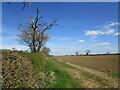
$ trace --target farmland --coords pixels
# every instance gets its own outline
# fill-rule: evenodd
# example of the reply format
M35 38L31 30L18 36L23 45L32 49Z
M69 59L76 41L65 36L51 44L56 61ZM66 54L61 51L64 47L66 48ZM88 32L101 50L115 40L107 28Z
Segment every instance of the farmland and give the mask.
M95 70L100 71L106 73L118 73L118 55L102 55L100 56L56 56L56 58L62 60L62 61L71 63L75 65L79 65L80 66L89 68Z
M67 56L55 57L45 55L41 53L25 53L20 51L16 51L4 50L2 52L2 69L4 73L2 74L3 78L1 77L0 79L5 81L2 83L2 87L5 88L19 88L23 87L28 88L118 88L118 78L115 76L120 75L114 71L114 78L112 75L101 72L97 70L101 67L95 69L95 65L97 66L102 64L100 64L100 62L97 62L99 59L95 58L96 60L96 63L99 63L97 64L96 65L94 60L93 68L94 66L94 69L90 68L90 65L92 66L92 64L90 64L89 63L91 60L92 63L93 57L96 57L103 59L106 56ZM110 65L114 64L116 62L112 62L111 61L111 58L108 62L113 64L109 64ZM80 61L81 61L83 60L87 62L81 63L83 62L77 62L77 60ZM115 56L110 56L112 57L114 61L114 57L117 57ZM69 62L73 60L74 64L71 62ZM104 64L102 65L104 65L107 66L108 64L106 63L106 65ZM82 57L82 59L81 60L78 58L80 58ZM89 64L88 66L84 66L88 64ZM89 59L90 61L88 61L86 60ZM107 59L104 59L104 61L107 60ZM115 66L111 66L112 68ZM70 61L66 61L69 60L71 60ZM75 60L76 62L76 63L74 62ZM55 59L58 58L60 59Z
M76 79L76 80L82 87L89 88L117 88L118 86L118 82L120 75L118 71L118 55L101 55L95 56L96 55L92 56L56 56L57 60L62 63L63 63L63 66L61 66L62 70L68 72L72 77ZM59 64L56 66L60 66L60 62ZM65 64L66 62L66 66Z

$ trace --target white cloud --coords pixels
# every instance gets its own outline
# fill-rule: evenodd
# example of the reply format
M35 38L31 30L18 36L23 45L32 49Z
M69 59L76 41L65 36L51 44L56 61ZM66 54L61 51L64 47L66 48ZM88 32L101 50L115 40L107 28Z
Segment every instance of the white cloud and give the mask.
M113 34L115 30L113 29L109 29L108 31L104 32L104 34L109 34L107 35Z
M85 35L102 35L105 34L101 31L86 31Z
M110 45L110 43L108 42L104 42L100 43L100 45Z
M108 47L103 47L104 51L114 52L114 53L118 52L118 48L112 47L110 47L106 46Z
M72 40L76 40L81 38L79 37L66 37L56 36L52 36L52 40L55 40L59 41L57 40L61 41Z
M86 41L84 40L77 40L79 41L74 41L66 43L64 43L64 46L70 46L74 44L80 43Z
M118 25L118 22L110 22L112 23L108 23L103 27L106 29L108 29L112 27L113 26Z
M77 42L84 42L86 40L80 40Z
M75 52L78 51L79 51L80 55L81 53L85 53L85 52L88 47L73 47L69 48L50 48L51 50L50 54L53 55L75 55Z
M59 55L63 55L68 54L66 55L70 54L74 54L75 50L71 48L72 49L66 48L50 48L51 50L50 54Z
M18 50L28 50L29 48L29 47L22 45L16 44L14 45L2 45L0 48L3 49L9 49L16 48Z
M110 43L108 42L101 42L103 43L98 43L94 45L93 46L93 47L97 46L106 45L110 45Z
M85 35L98 35L109 34L107 35L113 34L115 30L114 29L110 29L104 32L102 31L86 31Z
M120 33L115 33L112 35L120 35Z
M115 30L111 27L118 25L118 22L110 22L112 23L108 23L101 28L101 29L105 31L97 30L92 30L86 31L85 35L109 35L114 34Z

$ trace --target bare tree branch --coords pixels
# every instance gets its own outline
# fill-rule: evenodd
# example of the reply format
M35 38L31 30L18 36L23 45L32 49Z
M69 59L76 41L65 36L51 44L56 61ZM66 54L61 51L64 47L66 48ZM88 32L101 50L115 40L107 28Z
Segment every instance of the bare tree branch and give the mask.
M34 17L29 17L28 19L28 23L24 24L25 25L21 25L19 26L20 32L21 33L17 35L22 43L27 44L29 47L31 51L31 52L35 53L40 51L41 49L45 44L50 37L44 33L46 32L46 31L50 29L55 25L56 25L57 19L52 22L53 23L48 24L42 20L43 18L43 16L39 17L39 8L36 8L36 16Z

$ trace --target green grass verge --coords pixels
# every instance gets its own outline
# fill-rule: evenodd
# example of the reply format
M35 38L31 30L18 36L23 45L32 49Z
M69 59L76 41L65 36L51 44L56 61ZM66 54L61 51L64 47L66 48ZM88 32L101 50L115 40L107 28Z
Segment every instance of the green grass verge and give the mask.
M57 66L56 66L55 62L56 63L55 59L51 57L50 57L46 64L46 71L53 71L55 74L56 79L55 79L54 83L50 86L47 87L50 88L81 88L79 84L77 83L75 79L71 77L68 73L62 70Z
M53 71L55 76L55 80L49 84L44 87L46 88L81 88L80 86L73 77L72 77L66 72L60 69L55 63L57 63L55 59L53 57L49 57L47 61L46 58L48 57L44 55L39 53L27 53L22 55L26 56L27 56L27 57L32 63L36 73L43 71L44 72L48 73L52 71Z
M26 53L27 58L32 62L35 72L37 73L44 70L46 61L46 56L40 53Z
M112 74L111 75L111 76L116 77L118 77L120 80L120 73L114 73Z

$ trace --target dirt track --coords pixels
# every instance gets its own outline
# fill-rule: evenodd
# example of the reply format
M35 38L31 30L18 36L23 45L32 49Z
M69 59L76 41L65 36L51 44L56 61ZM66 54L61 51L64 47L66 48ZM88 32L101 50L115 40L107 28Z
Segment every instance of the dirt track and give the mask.
M63 61L59 60L58 61L60 62L55 61L57 62L55 64L64 71L65 71L71 75L72 77L76 79L77 83L79 83L81 87L82 86L84 88L118 88L118 78L114 78L111 76L102 72L98 71L83 67L76 65L75 65L68 63L65 64ZM73 67L66 66L66 64L71 66Z
M77 65L89 68L100 71L107 73L117 73L118 71L118 55L105 55L101 56L56 56L56 58L61 60L67 62Z

